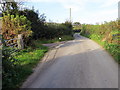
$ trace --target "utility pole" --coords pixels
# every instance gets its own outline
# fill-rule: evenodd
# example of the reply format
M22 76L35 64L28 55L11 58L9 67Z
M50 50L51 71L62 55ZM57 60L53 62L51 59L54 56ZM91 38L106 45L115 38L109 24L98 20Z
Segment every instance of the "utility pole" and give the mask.
M71 21L71 7L70 9L70 23Z
M120 21L120 0L118 3L118 18Z

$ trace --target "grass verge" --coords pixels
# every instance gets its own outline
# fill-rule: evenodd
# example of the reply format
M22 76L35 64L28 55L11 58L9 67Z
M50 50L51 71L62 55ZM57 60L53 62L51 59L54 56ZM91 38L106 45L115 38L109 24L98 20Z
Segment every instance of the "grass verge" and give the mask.
M35 43L35 47L34 49L30 47L29 47L26 49L19 51L16 52L11 49L7 49L5 53L5 50L4 52L6 56L4 57L3 66L3 83L2 87L5 88L19 88L27 77L34 71L32 70L37 64L48 50L48 48L37 43L36 45ZM15 52L11 54L10 52L12 52L10 51ZM7 57L8 55L8 59ZM12 55L13 54L15 55Z
M46 39L39 40L38 39L39 43L44 44L50 43L54 43L62 41L73 40L74 39L72 35L63 35L63 36L56 38L48 40ZM62 39L59 39L60 38Z
M102 37L99 35L94 34L90 35L89 36L87 35L82 35L93 40L99 44L109 52L118 63L120 63L120 51L119 44L109 43L105 41L102 41Z

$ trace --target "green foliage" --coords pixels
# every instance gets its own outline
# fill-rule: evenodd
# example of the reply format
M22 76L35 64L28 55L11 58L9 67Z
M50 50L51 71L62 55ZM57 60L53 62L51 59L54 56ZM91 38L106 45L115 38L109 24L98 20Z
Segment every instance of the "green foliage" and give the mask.
M27 19L25 16L23 16L15 15L17 16L13 15L9 15L11 14L5 15L4 13L2 20L2 32L3 38L7 40L7 39L11 39L19 37L18 36L18 34L23 34L24 38L24 41L27 42L28 42L29 35L30 37L32 35L31 26L31 22L28 20Z
M45 22L45 18L44 14L40 15L40 16L39 18L39 13L34 11L35 10L31 10L27 9L23 11L19 11L19 14L22 15L26 16L27 18L31 23L31 30L33 31L33 35L32 38L35 39L42 38L45 31L45 27L44 22Z
M72 27L70 23L64 23L60 24L54 23L46 23L46 29L44 33L44 36L42 36L46 38L44 39L50 39L57 38L64 35L71 35L72 33Z
M77 26L81 25L80 22L74 22L74 25L78 25Z
M116 61L120 63L120 45L116 44L111 44L105 43L104 45L105 49L109 51L112 56L114 57Z
M16 77L18 76L18 71L15 70L18 68L19 68L18 62L19 63L17 59L14 58L14 57L16 54L15 49L3 47L2 54L2 76L3 80L2 85L4 87L13 87L16 81L17 82L19 78L20 77Z
M70 22L66 21L66 22L61 24L53 23L45 23L45 18L47 18L43 15L45 14L43 14L39 16L39 13L33 10L29 10L27 9L23 11L19 11L19 14L22 15L26 16L28 20L30 20L32 22L31 25L33 33L33 39L37 39L41 38L50 39L61 36L62 35L71 35L72 31L72 24Z
M104 24L98 25L83 24L82 26L82 30L81 34L85 36L94 40L104 47L105 47L106 51L107 49L115 59L117 61L120 63L120 47L119 49L120 44L119 39L120 35L119 32L120 34L119 30L119 26L118 21L112 21L110 22L105 22Z
M75 26L73 26L73 32L78 33L82 32L81 31L81 26L79 25Z
M81 26L75 26L74 25L73 30L81 30Z
M44 55L45 53L48 49L47 47L43 46L37 42L35 44L35 48L33 49L30 47L26 49L19 51L15 49L6 47L3 47L3 51L2 49L3 52L2 61L3 59L2 64L3 62L2 67L3 70L2 75L3 80L2 85L3 88L16 88L20 87L21 83L26 79L26 77L32 73L32 69L41 59Z
M26 79L26 77L32 73L32 69L39 61L44 55L44 54L48 49L48 48L41 45L41 41L37 40L40 39L45 39L49 42L55 42L60 41L73 39L72 34L72 25L70 22L66 21L66 22L61 24L53 23L45 23L45 18L44 14L43 14L39 16L39 14L37 11L31 10L25 9L27 10L19 11L18 8L17 3L13 2L12 4L8 3L7 2L7 7L3 8L4 10L5 8L2 20L2 33L3 39L10 39L17 38L18 34L23 34L24 38L23 37L25 45L26 43L26 48L22 50L16 50L16 49L3 46L3 54L2 58L3 62L3 88L13 88L20 87L21 83ZM60 40L57 38L59 37L63 38ZM29 47L28 45L29 43Z
M9 15L4 15L2 21L3 26L2 24L3 38L5 39L12 38L17 35L20 34L24 34L25 38L26 37L30 36L32 32L31 33L31 28L30 23L31 25L30 20L29 22L25 16L21 16L17 15L16 16L8 14Z
M72 35L65 35L51 39L44 39L36 40L41 44L50 43L54 43L62 41L73 40L74 39ZM61 39L62 40L59 39L60 37Z
M61 37L60 36L61 40L58 41L64 41L73 40L74 39L72 35L65 35Z
M18 11L18 3L13 0L12 2L9 2L5 0L3 0L5 4L3 4L3 7L1 4L1 9L0 9L3 13L10 14L16 14Z
M45 51L46 53L46 50L45 50L37 49L30 52L25 53L27 52L25 52L20 55L16 56L15 58L19 60L19 61L22 66L26 65L30 67L32 69L33 66L36 65L39 60L43 57Z

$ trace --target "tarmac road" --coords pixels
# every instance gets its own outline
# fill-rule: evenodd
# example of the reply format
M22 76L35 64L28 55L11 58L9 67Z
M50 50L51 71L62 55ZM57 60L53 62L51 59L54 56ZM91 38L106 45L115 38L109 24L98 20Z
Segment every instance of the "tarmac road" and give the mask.
M87 38L83 37L78 34L74 34L75 40L72 40L58 46L53 50L56 50L54 54L54 58L48 59L51 60L52 64L43 66L44 68L45 66L44 70L40 71L39 72L39 68L35 70L34 74L36 73L35 77L34 75L31 75L23 85L22 88L118 88L118 65L115 61L103 48L93 41ZM39 64L38 67L40 66Z

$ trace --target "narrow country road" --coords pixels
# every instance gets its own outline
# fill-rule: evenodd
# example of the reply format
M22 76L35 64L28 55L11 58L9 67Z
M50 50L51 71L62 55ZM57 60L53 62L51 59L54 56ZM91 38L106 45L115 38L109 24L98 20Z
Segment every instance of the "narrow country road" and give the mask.
M115 61L103 48L93 41L84 37L80 36L79 34L75 34L75 40L72 40L58 46L56 52L54 56L54 60L51 60L52 64L44 66L44 70L40 71L38 69L34 72L38 74L36 75L30 76L26 82L22 85L22 88L118 88L118 65Z

